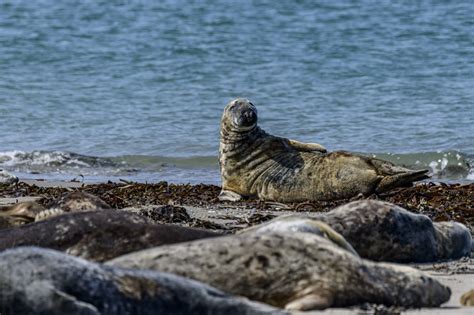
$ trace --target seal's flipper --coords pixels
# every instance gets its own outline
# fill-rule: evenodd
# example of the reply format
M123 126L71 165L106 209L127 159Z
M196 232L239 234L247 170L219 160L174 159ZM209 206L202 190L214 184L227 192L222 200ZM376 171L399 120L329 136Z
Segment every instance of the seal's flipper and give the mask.
M95 306L89 303L78 300L75 296L71 295L56 287L48 281L33 281L30 286L26 289L27 297L31 298L34 303L44 303L45 309L41 309L49 314L72 314L95 315L101 314ZM45 301L43 302L37 302L39 301Z
M294 140L288 139L288 145L298 151L308 152L317 151L324 153L326 153L327 149L323 146L319 144L315 143L305 143Z
M427 174L428 170L414 171L406 169L408 170L406 172L400 173L393 175L384 176L378 184L375 189L375 193L382 193L395 188L400 187L408 187L412 186L413 182L421 180L431 178Z
M300 311L319 310L325 309L331 307L333 299L331 297L319 295L315 293L310 294L302 297L292 301L285 305L285 309L288 310Z
M238 201L242 199L242 197L241 195L231 191L227 190L222 190L218 197L219 200L222 201Z
M359 255L349 242L347 242L344 237L333 229L328 225L325 223L320 221L312 220L312 224L313 224L318 227L325 236L331 241L340 247L346 250L354 255L354 256L359 257Z

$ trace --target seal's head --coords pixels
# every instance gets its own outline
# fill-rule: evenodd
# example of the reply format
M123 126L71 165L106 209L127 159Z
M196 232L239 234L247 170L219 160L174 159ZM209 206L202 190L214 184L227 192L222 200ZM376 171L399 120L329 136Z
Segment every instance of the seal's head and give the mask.
M248 131L256 127L257 123L257 109L248 99L238 98L228 103L224 110L221 122L221 126L222 126L229 130L240 132Z

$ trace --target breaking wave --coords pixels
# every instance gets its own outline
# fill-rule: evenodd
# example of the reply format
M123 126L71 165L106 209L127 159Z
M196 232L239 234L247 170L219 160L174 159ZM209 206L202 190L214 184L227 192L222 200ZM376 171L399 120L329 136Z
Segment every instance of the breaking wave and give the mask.
M219 176L217 156L170 157L137 155L128 155L112 157L100 157L84 155L65 151L48 151L38 150L29 152L19 151L12 151L0 152L0 168L9 171L24 174L38 174L47 175L55 174L54 179L68 179L76 175L90 176L99 181L105 181L112 177L122 176L140 181L152 181L167 180L177 182L204 182L219 183ZM433 179L466 182L474 181L474 172L472 168L474 157L458 151L445 151L402 154L388 153L361 153L364 155L387 160L399 165L415 169L429 169ZM42 176L47 179L52 176Z

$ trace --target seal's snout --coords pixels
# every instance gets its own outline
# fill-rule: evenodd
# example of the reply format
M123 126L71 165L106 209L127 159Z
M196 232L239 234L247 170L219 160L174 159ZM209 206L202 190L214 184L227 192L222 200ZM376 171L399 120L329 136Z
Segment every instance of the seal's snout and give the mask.
M246 127L253 126L256 122L257 117L255 112L251 109L245 109L247 110L243 111L239 117L238 122L239 125L242 126Z
M249 100L240 98L229 103L226 109L226 114L227 112L228 117L232 117L232 122L233 126L241 130L247 130L254 127L257 123L257 111L255 107Z

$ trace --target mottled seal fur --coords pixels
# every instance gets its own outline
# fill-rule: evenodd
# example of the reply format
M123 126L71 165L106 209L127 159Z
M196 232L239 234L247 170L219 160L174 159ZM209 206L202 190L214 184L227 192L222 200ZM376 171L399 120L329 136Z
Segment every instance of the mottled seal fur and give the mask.
M384 192L397 187L410 185L415 181L427 178L427 170L416 171L397 166L387 161L344 152L335 152L327 153L325 148L318 144L300 142L270 135L257 126L257 108L247 99L235 99L225 107L220 126L220 141L219 158L222 183L222 190L219 199L235 201L243 197L257 197L264 200L272 200L282 202L294 202L310 200L334 200L354 197L360 194L367 195Z
M338 246L357 256L359 256L352 246L345 240L343 236L334 230L324 222L295 215L285 215L272 220L268 222L245 229L238 232L239 234L244 233L261 233L284 232L301 232L312 233L326 238Z
M418 307L438 306L448 300L450 296L449 288L416 269L399 265L373 262L361 259L336 245L326 238L310 233L293 232L295 233L247 233L159 247L132 253L107 262L109 265L169 272L207 283L229 293L240 295L276 306L299 310L322 309L329 307L342 307L361 304L366 302L391 306Z
M34 221L39 221L43 220L59 215L72 212L77 212L94 211L102 209L111 209L111 207L104 201L98 197L89 193L81 191L72 192L63 194L60 198L56 200L50 205L48 209L37 214Z
M263 224L241 231L241 233L250 232L259 232L263 233L272 231L287 232L314 232L313 224L324 222L341 235L356 251L362 257L376 261L407 262L432 262L449 259L457 259L464 256L470 256L471 250L472 238L468 228L458 222L433 222L428 216L412 213L396 205L376 200L359 200L340 206L327 213L317 215L312 219L295 215L279 217Z
M30 223L34 221L36 216L46 210L45 208L36 202L29 201L19 203L0 209L0 229L5 228L12 227L25 224Z
M463 294L460 299L460 303L465 306L467 306L474 307L474 289L471 290Z
M209 231L172 225L156 224L148 219L133 213L115 210L101 210L93 212L87 212L69 213L43 221L21 226L16 228L0 230L0 250L6 249L18 246L36 246L60 250L72 255L95 261L104 261L131 252L151 247L217 236L221 235Z
M235 297L204 284L174 275L158 272L124 269L93 263L52 250L28 247L24 247L0 252L0 311L2 315L25 314L46 314L50 315L77 314L89 315L110 314L122 315L139 314L281 314L282 312L269 306L250 301L244 298Z

